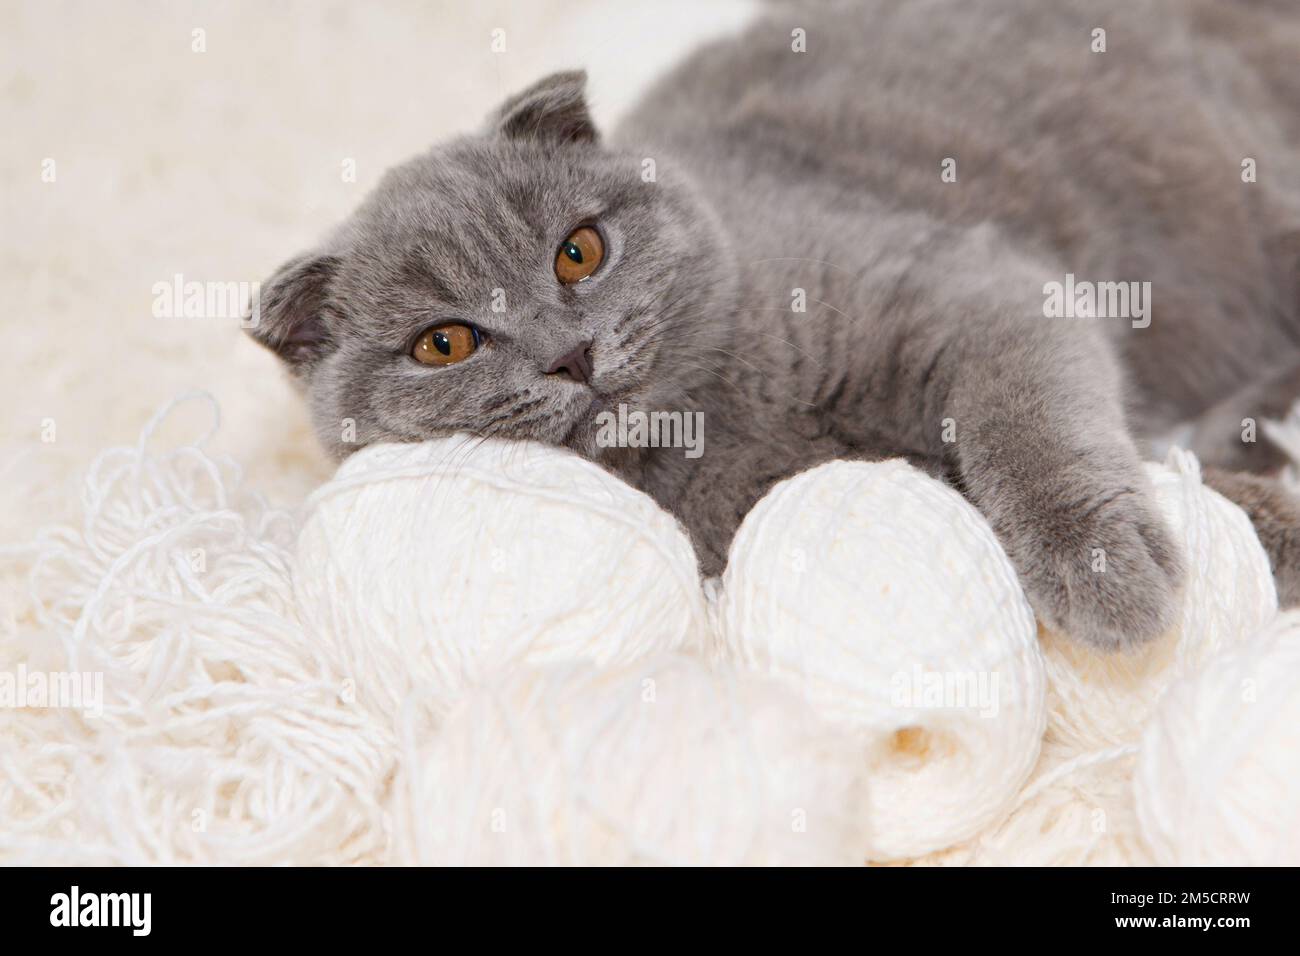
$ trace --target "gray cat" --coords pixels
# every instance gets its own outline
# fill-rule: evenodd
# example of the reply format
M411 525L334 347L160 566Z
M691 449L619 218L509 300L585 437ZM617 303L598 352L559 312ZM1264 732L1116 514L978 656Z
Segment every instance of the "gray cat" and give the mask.
M720 572L736 525L771 484L824 459L902 457L957 486L990 520L1043 620L1101 648L1130 647L1164 631L1173 616L1184 571L1141 466L1144 442L1183 424L1215 485L1247 507L1259 528L1287 603L1300 598L1300 508L1271 481L1248 475L1280 464L1265 442L1243 442L1243 419L1281 414L1300 392L1300 297L1297 292L1300 210L1300 12L1289 2L1045 3L984 0L887 1L771 10L744 34L701 49L654 88L613 137L602 139L588 114L582 73L555 74L507 101L479 134L444 144L392 171L324 245L285 264L264 289L257 338L282 356L305 392L322 442L339 458L372 441L417 441L456 431L565 445L618 473L676 514L692 535L705 574ZM616 408L703 412L708 444L695 460L672 448L604 448L597 419ZM1089 283L1101 284L1094 308L1075 295ZM355 420L355 441L343 442L343 419Z

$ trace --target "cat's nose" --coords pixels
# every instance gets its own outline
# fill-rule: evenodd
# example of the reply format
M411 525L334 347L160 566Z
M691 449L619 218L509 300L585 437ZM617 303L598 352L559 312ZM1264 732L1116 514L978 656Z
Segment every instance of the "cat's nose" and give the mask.
M588 340L553 360L546 370L547 374L567 374L572 380L589 385L593 373L590 352L591 341Z

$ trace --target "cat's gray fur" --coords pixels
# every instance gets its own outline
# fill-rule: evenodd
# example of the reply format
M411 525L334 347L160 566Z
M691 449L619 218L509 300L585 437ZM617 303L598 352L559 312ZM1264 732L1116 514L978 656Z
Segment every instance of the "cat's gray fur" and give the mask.
M978 0L885 1L774 10L741 36L707 46L660 82L608 141L591 125L579 72L550 77L506 103L481 134L445 144L394 170L326 244L284 266L264 291L259 338L282 354L304 388L322 441L339 457L373 441L415 441L457 430L561 443L602 462L673 510L691 533L706 573L719 572L738 521L773 482L827 458L902 456L959 487L989 519L1044 620L1100 647L1125 647L1159 634L1171 621L1183 570L1141 467L1140 442L1207 413L1196 447L1212 464L1262 466L1265 455L1240 443L1240 417L1284 408L1296 394L1250 391L1265 371L1286 383L1300 372L1300 306L1296 292L1300 122L1300 11L1283 3ZM675 449L609 450L595 446L595 412L622 402L634 408L703 411L707 442L700 460ZM1081 279L1150 281L1153 321L1044 318L1044 285L1072 273ZM490 343L461 365L429 369L406 354L420 330L443 321L474 322ZM587 283L561 287L551 270L557 246L576 224L591 217L606 234L607 261ZM591 340L592 386L545 372L554 358ZM1241 160L1258 161L1258 183L1242 183ZM1107 29L1107 53L1091 51L1093 28ZM941 161L956 159L957 182L941 181ZM806 30L807 52L792 51L793 29ZM807 312L792 311L793 289L806 290ZM344 443L344 419L356 421L356 442ZM644 181L644 158L655 160L655 181Z

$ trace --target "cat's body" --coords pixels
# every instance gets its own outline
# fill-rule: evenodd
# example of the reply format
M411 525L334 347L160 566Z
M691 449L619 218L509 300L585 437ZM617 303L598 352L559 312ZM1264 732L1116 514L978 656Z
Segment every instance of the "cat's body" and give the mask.
M1300 248L1286 243L1300 228L1300 135L1278 125L1300 119L1297 61L1280 58L1263 74L1243 55L1256 51L1212 30L1211 7L1187 4L950 2L941 1L785 12L744 35L702 51L659 86L616 136L675 155L697 180L726 225L744 276L732 359L715 352L710 363L742 390L760 436L775 436L773 467L731 469L721 460L649 481L663 501L681 500L677 484L703 472L699 510L723 509L709 488L715 481L763 479L803 453L807 435L828 436L825 453L908 454L945 471L954 457L940 443L941 419L951 411L956 430L977 425L940 400L960 362L991 378L1059 378L1065 401L1125 401L1136 436L1157 439L1222 399L1300 360L1300 306L1295 278ZM1044 286L1071 273L1080 281L1150 281L1153 310L1148 328L1127 319L1044 318ZM1217 431L1224 456L1265 450L1242 446L1240 418L1262 409L1236 406ZM1271 171L1251 184L1242 182L1242 159L1249 156ZM1072 417L1081 431L1111 418L1080 407ZM981 358L980 342L962 343L960 325L997 343ZM1092 30L1107 28L1107 52L1092 51ZM792 311L793 289L807 291L807 314ZM956 182L941 178L941 162L955 159ZM794 53L794 29L805 30L807 53ZM1299 390L1278 389L1282 412ZM1289 17L1294 54L1300 9Z
M322 252L290 264L272 285L262 339L283 351L305 384L327 445L341 418L356 419L360 441L413 440L456 429L551 440L598 459L674 511L692 534L706 574L721 570L731 536L751 504L776 481L826 458L903 456L960 487L992 522L1042 617L1099 646L1118 646L1158 634L1169 622L1182 571L1141 469L1139 442L1200 419L1197 447L1213 464L1265 466L1274 460L1240 441L1240 417L1283 411L1297 392L1257 387L1261 378L1300 379L1300 308L1295 279L1300 177L1293 170L1300 137L1300 81L1285 54L1300 45L1300 14L1249 3L1227 19L1207 3L881 2L775 11L742 35L701 50L654 89L604 147L596 144L576 74L553 78L508 103L483 139L437 151L396 171ZM691 460L678 449L604 449L595 444L593 416L622 402L634 408L704 412L705 455ZM1150 282L1149 318L1047 318L1044 287L1070 275L1082 282ZM459 369L417 370L388 364L418 328L445 313L476 325L494 345ZM608 260L586 286L548 288L543 264L570 227L589 217L607 229ZM550 356L576 344L591 357L591 382L556 381ZM488 311L492 293L513 304L503 316ZM1258 181L1243 182L1242 160L1255 159ZM1094 52L1096 27L1106 29L1106 52ZM440 305L420 319L422 293Z

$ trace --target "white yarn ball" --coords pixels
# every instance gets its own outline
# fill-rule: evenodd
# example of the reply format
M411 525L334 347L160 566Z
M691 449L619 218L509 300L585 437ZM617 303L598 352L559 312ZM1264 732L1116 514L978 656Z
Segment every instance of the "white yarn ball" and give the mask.
M355 685L358 698L392 712L412 686L425 684L454 695L488 670L508 663L589 660L601 666L629 661L649 652L683 646L708 625L695 554L678 524L649 498L593 464L565 451L536 444L456 436L423 444L371 446L350 458L315 496L298 544L294 589L302 616Z
M1136 801L1143 834L1160 865L1200 865L1300 866L1300 612L1288 611L1250 641L1210 659L1200 672L1175 684L1163 697L1156 717L1144 732L1135 780Z
M977 838L947 853L947 861L979 866L1151 866L1150 854L1142 840L1133 802L1131 779L1136 755L1125 747L1081 756L1050 741L1046 741L1037 767L1006 819L983 831Z
M1006 812L1035 762L1044 727L1044 680L1034 618L1014 571L987 523L957 492L899 460L874 463L833 461L778 484L746 517L733 543L716 612L726 652L756 669L777 676L806 696L822 715L865 735L873 746L868 805L873 860L918 856L970 837Z
M1083 752L1136 743L1166 687L1180 675L1190 673L1217 650L1246 640L1273 618L1278 607L1270 564L1245 513L1237 506L1201 482L1199 464L1190 453L1173 448L1165 466L1147 465L1160 509L1175 540L1181 545L1187 569L1180 618L1167 635L1131 653L1096 652L1064 635L1046 632L1043 639L1048 678L1049 736Z
M410 707L400 734L407 755L396 785L395 842L409 863L495 865L624 865L647 864L734 865L861 865L866 847L859 807L865 761L860 742L821 723L798 698L772 682L750 675L715 674L699 661L683 655L667 655L607 672L585 665L521 668L498 676L467 692L432 734Z

